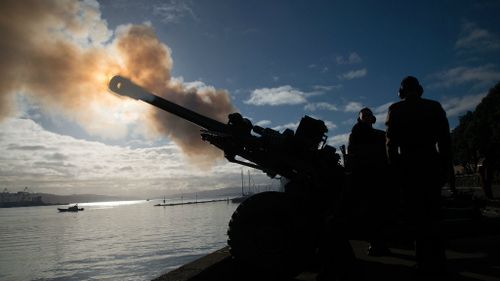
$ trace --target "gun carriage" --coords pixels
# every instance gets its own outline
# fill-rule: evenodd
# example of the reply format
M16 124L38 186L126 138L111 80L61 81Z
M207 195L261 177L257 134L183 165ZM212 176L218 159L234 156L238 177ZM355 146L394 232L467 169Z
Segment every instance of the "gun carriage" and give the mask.
M231 217L228 230L228 244L235 262L243 268L247 268L251 271L270 272L279 276L290 276L299 272L314 258L318 242L319 229L325 215L329 213L334 206L344 179L343 167L339 163L340 158L335 148L326 144L327 127L323 121L306 116L302 118L296 131L287 129L282 132L254 125L239 113L230 113L226 124L197 113L149 92L124 77L114 76L109 83L109 89L116 93L143 101L180 117L201 127L201 138L222 150L226 159L231 162L261 170L272 178L279 177L284 185L284 192L264 192L253 195L241 203Z

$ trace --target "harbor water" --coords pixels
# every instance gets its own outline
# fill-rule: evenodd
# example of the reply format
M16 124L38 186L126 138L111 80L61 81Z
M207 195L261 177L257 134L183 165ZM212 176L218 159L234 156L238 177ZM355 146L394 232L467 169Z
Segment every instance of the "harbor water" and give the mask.
M0 209L0 280L6 281L43 280L150 280L226 245L227 237L226 233L229 218L238 205L226 201L218 202L162 207L153 207L163 200L128 201L78 204L85 211L59 213L56 206L8 208Z

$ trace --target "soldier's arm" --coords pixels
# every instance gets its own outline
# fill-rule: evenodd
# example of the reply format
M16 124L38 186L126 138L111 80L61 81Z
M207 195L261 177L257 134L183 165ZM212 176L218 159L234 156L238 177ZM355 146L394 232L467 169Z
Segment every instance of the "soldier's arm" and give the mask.
M451 162L451 137L449 125L448 120L446 116L446 113L441 106L439 106L439 110L438 123L437 121L438 127L438 138L437 140L439 151L443 158L444 159Z
M452 159L452 150L451 137L448 119L447 120L446 113L443 108L439 105L438 139L437 143L440 154L442 160L443 170L445 174L444 176L446 180L450 185L450 187L454 192L455 188L455 180L453 164Z
M397 136L395 132L394 131L394 122L393 111L391 107L389 107L389 108L386 120L386 147L388 159L389 164L395 164L398 160L399 155L398 154L398 149Z

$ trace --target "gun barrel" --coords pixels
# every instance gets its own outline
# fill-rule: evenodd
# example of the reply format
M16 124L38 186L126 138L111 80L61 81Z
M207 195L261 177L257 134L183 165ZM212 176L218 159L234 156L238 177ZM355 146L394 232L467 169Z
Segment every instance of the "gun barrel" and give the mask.
M180 117L210 131L222 132L226 132L227 125L223 123L200 114L151 93L124 77L117 75L112 78L109 83L109 89L114 92L121 95L126 96L143 101Z

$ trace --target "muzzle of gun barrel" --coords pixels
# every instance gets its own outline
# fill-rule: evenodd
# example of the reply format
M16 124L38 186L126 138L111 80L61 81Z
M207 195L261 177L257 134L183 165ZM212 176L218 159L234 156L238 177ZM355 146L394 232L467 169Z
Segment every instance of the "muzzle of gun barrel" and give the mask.
M139 100L143 100L145 101L154 99L155 97L151 94L145 90L128 79L119 75L115 75L110 81L108 87L110 90L120 95L127 96Z

